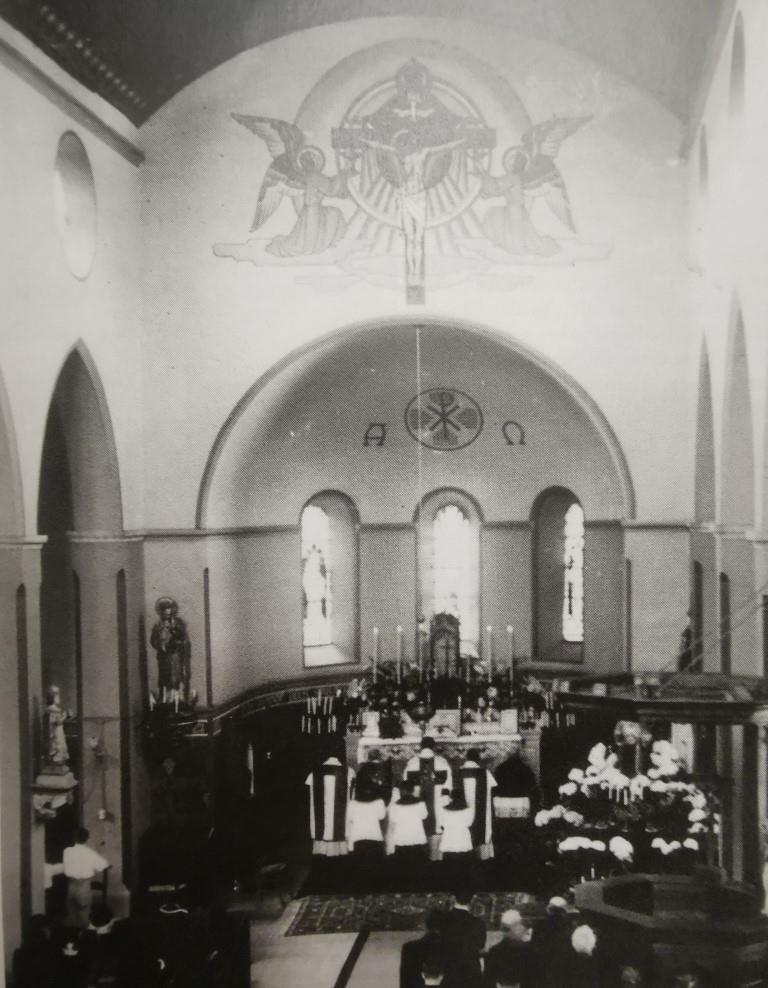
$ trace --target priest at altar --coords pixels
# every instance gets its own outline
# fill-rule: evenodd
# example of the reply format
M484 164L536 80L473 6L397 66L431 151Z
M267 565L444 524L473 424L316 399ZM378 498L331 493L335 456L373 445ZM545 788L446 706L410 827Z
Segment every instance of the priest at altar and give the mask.
M428 814L425 825L429 846L429 855L431 860L440 860L439 846L440 838L438 823L439 810L446 794L450 793L453 787L453 781L450 765L444 757L435 753L435 743L432 737L424 737L418 754L408 760L405 770L405 776L419 786L420 798L426 803Z
M332 756L308 775L305 783L309 790L310 818L310 833L313 844L313 855L338 856L347 854L347 818L348 806L355 774L351 768L345 768L339 759Z

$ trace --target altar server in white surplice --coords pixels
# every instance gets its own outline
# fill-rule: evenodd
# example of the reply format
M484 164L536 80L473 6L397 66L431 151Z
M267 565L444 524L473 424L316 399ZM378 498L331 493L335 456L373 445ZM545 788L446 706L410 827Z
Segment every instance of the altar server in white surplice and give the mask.
M419 754L412 757L406 764L405 777L418 786L420 797L426 804L428 812L425 827L429 845L429 856L431 860L440 860L441 854L439 849L440 837L437 814L444 801L444 796L452 790L452 773L448 761L434 751L434 739L424 736Z
M479 750L474 748L467 751L466 759L460 768L458 774L458 784L463 790L467 804L474 809L474 819L471 828L472 842L475 853L480 859L485 860L494 856L492 836L493 820L493 797L497 784L493 774L480 764L481 758Z
M331 856L347 854L347 837L346 830L349 800L355 772L350 768L345 768L337 757L329 757L323 764L309 774L305 783L309 791L309 810L310 832L313 842L313 854Z

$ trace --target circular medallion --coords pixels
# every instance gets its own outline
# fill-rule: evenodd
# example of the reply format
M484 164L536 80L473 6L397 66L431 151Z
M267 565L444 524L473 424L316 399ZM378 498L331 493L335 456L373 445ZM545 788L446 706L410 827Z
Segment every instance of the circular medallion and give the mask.
M406 426L411 436L426 447L440 451L458 450L467 446L475 440L482 430L483 416L479 406L471 397L453 388L433 387L414 397L407 406L405 416Z

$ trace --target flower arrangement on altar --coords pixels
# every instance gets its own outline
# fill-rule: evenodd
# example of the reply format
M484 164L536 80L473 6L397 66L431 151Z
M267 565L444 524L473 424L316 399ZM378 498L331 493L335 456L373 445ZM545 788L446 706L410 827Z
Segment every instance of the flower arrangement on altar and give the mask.
M693 782L676 748L667 740L654 740L643 728L630 722L619 722L615 738L621 751L610 751L604 743L593 745L584 767L574 766L559 789L560 803L538 812L534 821L550 852L550 858L571 881L597 878L621 871L688 871L706 856L708 842L720 829L716 794Z

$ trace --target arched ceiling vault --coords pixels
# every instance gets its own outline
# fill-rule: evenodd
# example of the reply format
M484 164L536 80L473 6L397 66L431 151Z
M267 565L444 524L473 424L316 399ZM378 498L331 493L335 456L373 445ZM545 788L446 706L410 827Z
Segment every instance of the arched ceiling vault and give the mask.
M298 30L365 17L421 15L477 20L571 48L595 60L655 97L685 124L695 116L701 88L711 68L714 46L719 45L723 22L731 13L735 0L414 0L192 0L49 0L41 4L0 0L0 15L25 34L72 75L112 103L138 125L192 81L241 52Z

